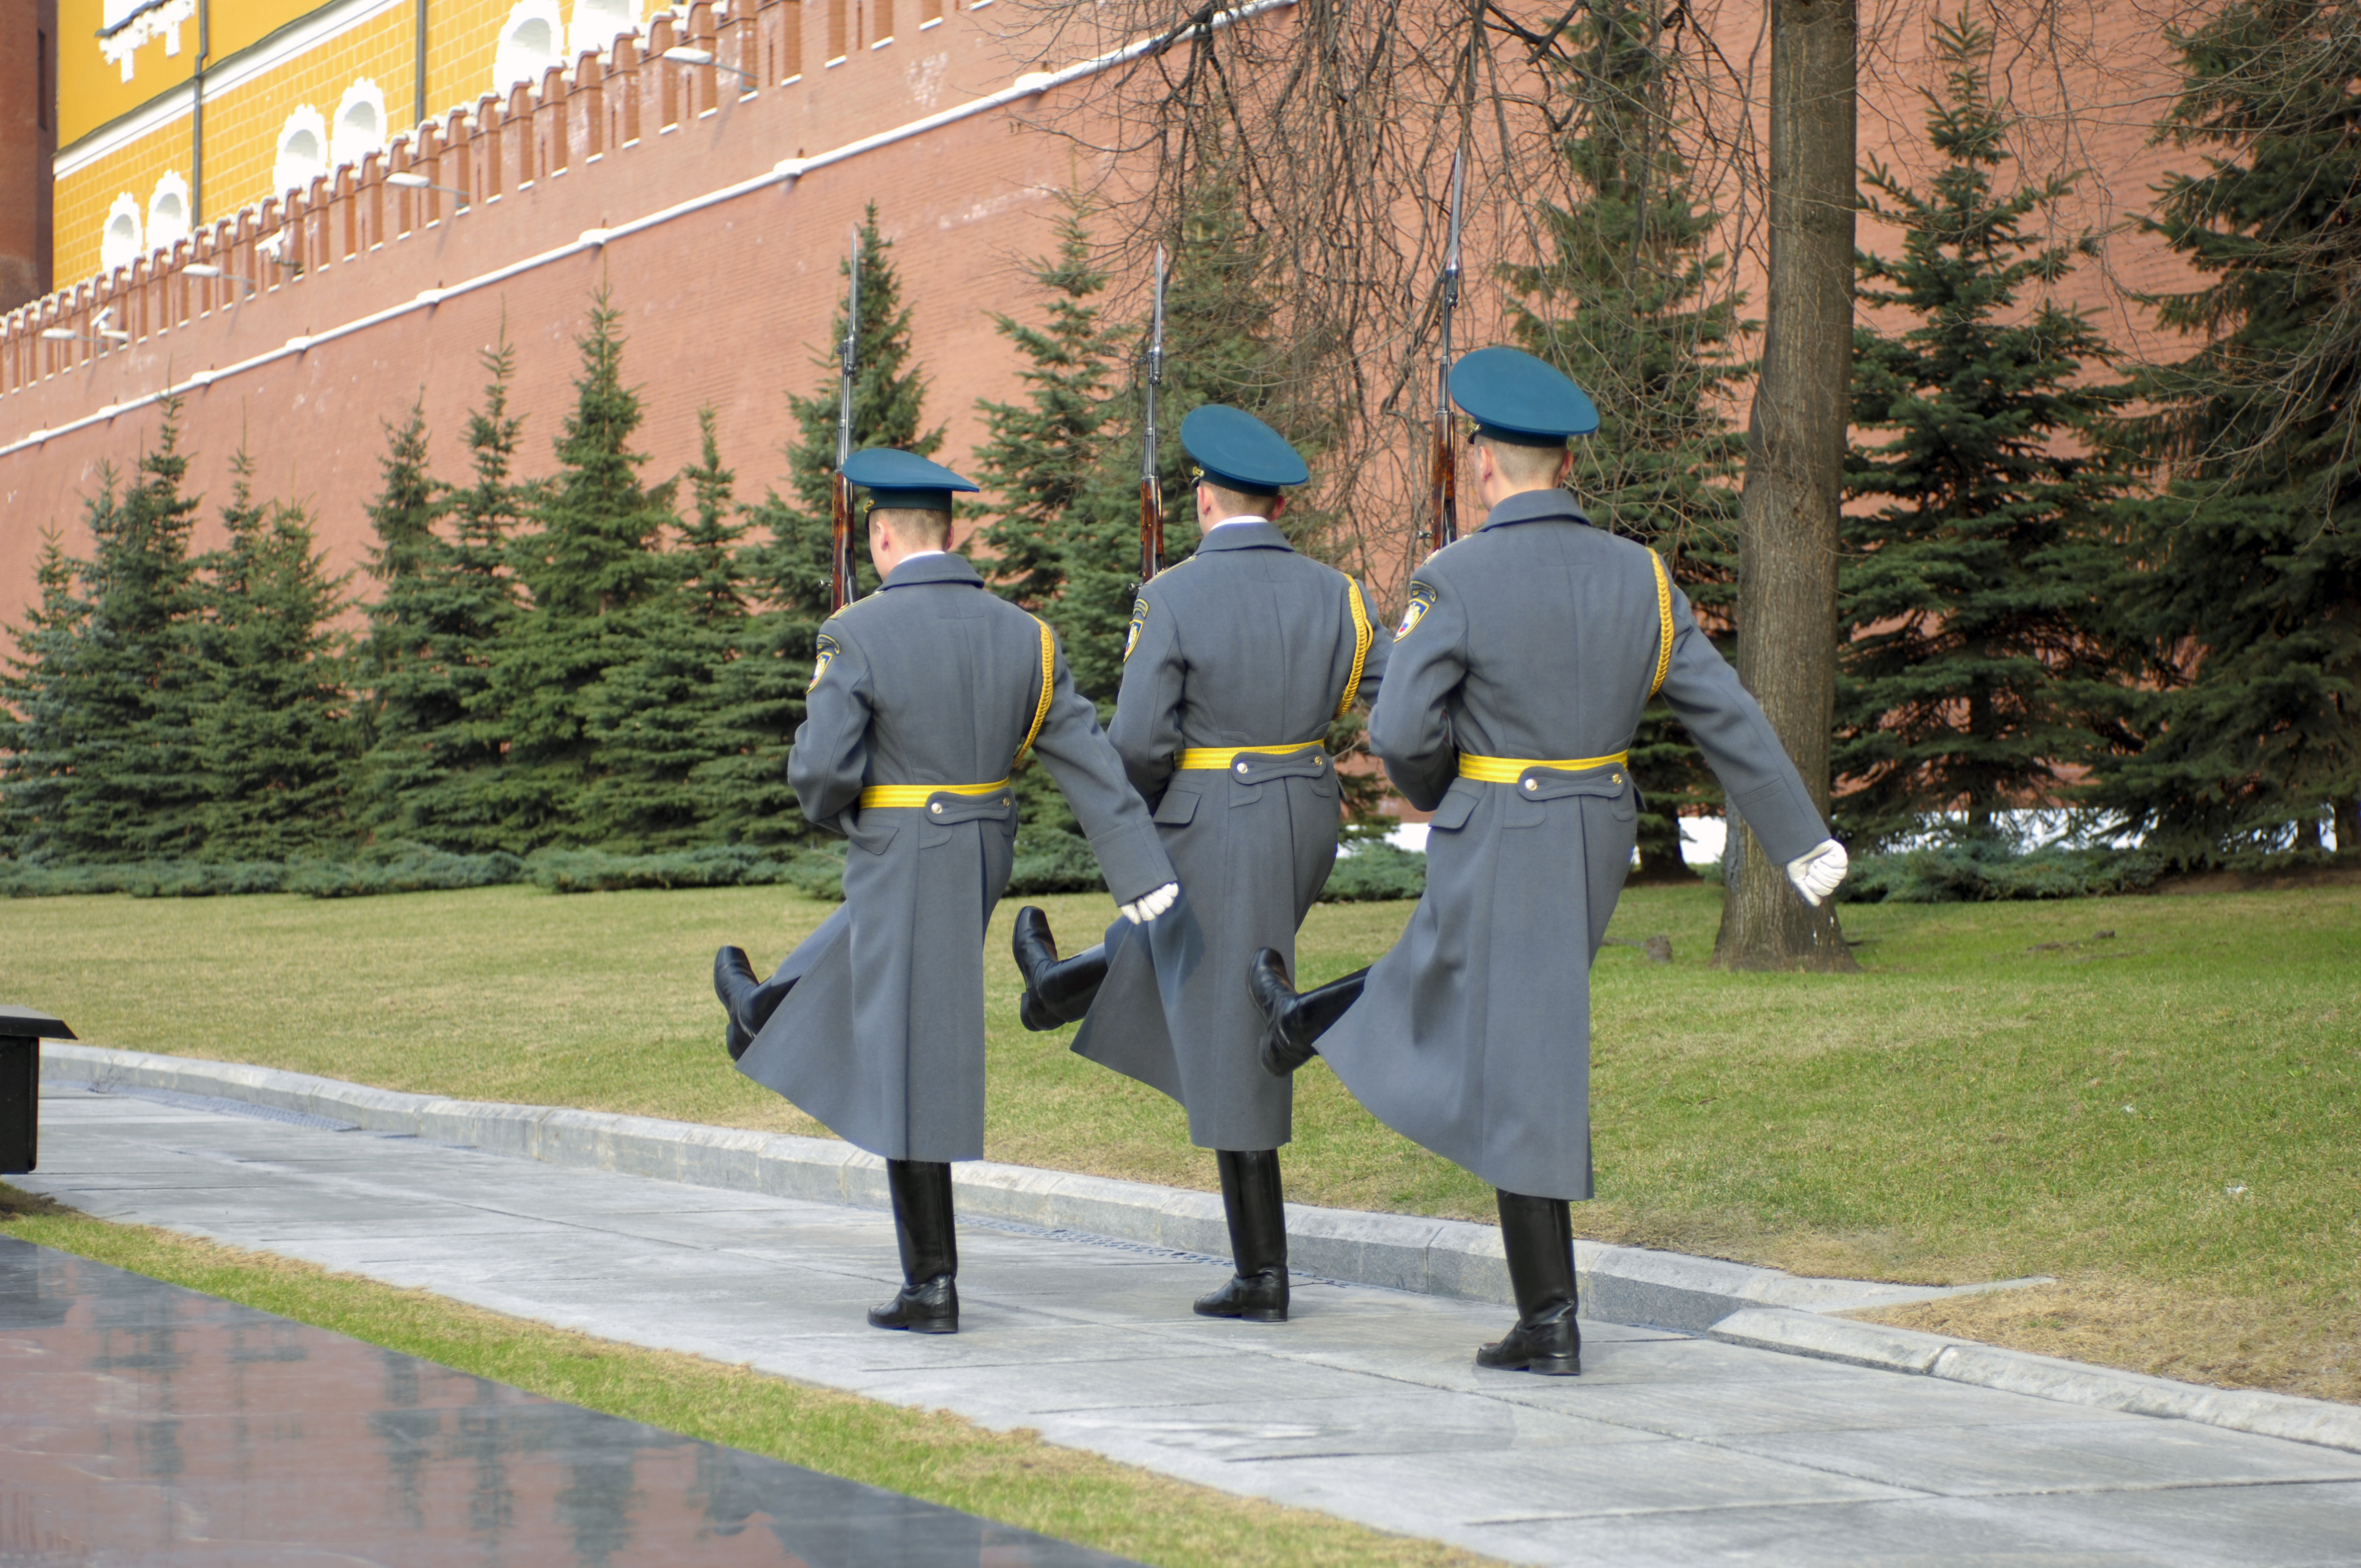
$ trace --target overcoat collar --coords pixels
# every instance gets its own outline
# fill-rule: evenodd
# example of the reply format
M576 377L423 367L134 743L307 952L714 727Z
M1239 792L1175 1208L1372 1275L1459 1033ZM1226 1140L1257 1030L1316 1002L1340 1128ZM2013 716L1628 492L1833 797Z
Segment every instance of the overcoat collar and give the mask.
M1223 523L1204 532L1196 549L1201 554L1211 551L1263 548L1292 551L1292 547L1277 525L1268 521Z
M957 583L981 587L984 581L964 555L950 553L936 553L906 561L895 568L881 586L881 590L929 583Z
M1590 521L1581 510L1571 494L1562 488L1554 488L1543 490L1521 492L1509 497L1491 509L1479 531L1534 521L1568 521L1588 525Z

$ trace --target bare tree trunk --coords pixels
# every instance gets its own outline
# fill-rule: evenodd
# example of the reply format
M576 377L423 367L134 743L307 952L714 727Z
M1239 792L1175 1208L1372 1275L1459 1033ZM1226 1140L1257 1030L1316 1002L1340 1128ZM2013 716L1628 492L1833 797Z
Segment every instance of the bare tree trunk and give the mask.
M1854 268L1857 0L1772 0L1768 199L1770 247L1763 356L1750 422L1741 520L1738 672L1763 707L1825 816L1828 807L1835 669L1841 476L1848 423ZM1725 858L1727 897L1714 961L1730 969L1854 970L1831 905L1807 907L1735 816Z

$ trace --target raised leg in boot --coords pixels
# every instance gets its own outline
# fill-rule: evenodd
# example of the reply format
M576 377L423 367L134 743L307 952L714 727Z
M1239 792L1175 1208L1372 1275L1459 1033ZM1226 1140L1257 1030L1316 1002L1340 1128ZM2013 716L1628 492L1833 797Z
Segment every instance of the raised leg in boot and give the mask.
M729 1016L724 1042L733 1061L741 1058L792 987L795 981L759 981L744 950L730 945L718 950L714 971L715 989Z
M887 1160L886 1166L905 1284L895 1299L867 1311L871 1326L928 1333L952 1333L958 1331L959 1309L955 1280L958 1266L949 1162Z
M1200 1315L1268 1322L1286 1321L1289 1309L1289 1276L1279 1157L1275 1150L1238 1152L1217 1151L1216 1157L1236 1273L1233 1279L1216 1291L1195 1300L1193 1310Z
M1569 1207L1566 1201L1500 1191L1497 1195L1508 1266L1520 1316L1518 1323L1503 1340L1479 1348L1476 1359L1478 1366L1562 1376L1578 1375L1580 1348Z
M1317 1055L1316 1041L1358 1000L1368 970L1365 968L1308 992L1297 993L1290 979L1283 957L1275 949L1264 948L1252 960L1247 978L1248 990L1266 1023L1259 1051L1263 1067L1274 1076L1287 1077Z
M1018 910L1012 937L1013 954L1027 988L1020 1001L1020 1020L1027 1030L1043 1033L1082 1019L1107 972L1108 961L1104 946L1095 946L1068 959L1060 960L1045 912L1029 905Z

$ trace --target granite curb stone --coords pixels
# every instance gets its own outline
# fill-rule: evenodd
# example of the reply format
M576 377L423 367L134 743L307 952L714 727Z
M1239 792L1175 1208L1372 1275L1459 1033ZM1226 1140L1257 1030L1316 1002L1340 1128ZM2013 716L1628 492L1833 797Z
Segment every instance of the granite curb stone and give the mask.
M1708 1337L1737 1345L1781 1351L2138 1415L2181 1419L2243 1431L2361 1453L2361 1408L2280 1394L2214 1388L2001 1348L1945 1336L1781 1308L1754 1308L1732 1313L1711 1327Z
M2361 1453L2361 1409L2290 1396L2205 1387L1827 1315L2048 1281L2033 1278L1968 1287L1925 1288L1791 1276L1781 1270L1577 1240L1577 1272L1587 1317L1602 1321L1677 1330L1729 1343L2131 1413L2178 1419ZM395 1091L255 1066L49 1041L42 1049L44 1080L204 1095L460 1146L692 1185L874 1209L889 1206L882 1160L840 1142L573 1109L462 1101ZM1291 1263L1301 1274L1504 1306L1512 1303L1498 1230L1464 1222L1288 1205ZM1214 1194L989 1162L959 1165L954 1186L965 1214L1219 1256L1228 1249L1221 1202Z
M390 1091L247 1064L54 1042L43 1047L44 1079L210 1095L544 1162L786 1198L883 1209L889 1203L881 1159L838 1141L576 1109L467 1101ZM1828 1311L1894 1305L1996 1287L1933 1288L1797 1277L1779 1270L1578 1240L1576 1269L1589 1315L1600 1320L1702 1333L1734 1310L1756 1305ZM1497 1228L1472 1223L1288 1204L1291 1265L1302 1274L1504 1306L1514 1302ZM1226 1225L1217 1194L978 1160L955 1168L955 1189L962 1212L1216 1255L1227 1253Z

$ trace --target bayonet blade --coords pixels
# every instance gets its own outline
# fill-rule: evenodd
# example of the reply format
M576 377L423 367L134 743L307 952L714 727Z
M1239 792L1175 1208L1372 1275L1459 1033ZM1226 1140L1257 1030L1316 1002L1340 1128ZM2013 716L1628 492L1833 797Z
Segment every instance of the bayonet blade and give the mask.
M1453 170L1448 242L1444 275L1451 302L1455 303L1461 268L1461 244L1465 173L1465 147L1455 152Z
M859 287L862 258L861 237L856 230L851 247L845 334L840 345L840 400L838 438L838 463L840 467L849 459L851 451L852 396L856 375L859 326Z

